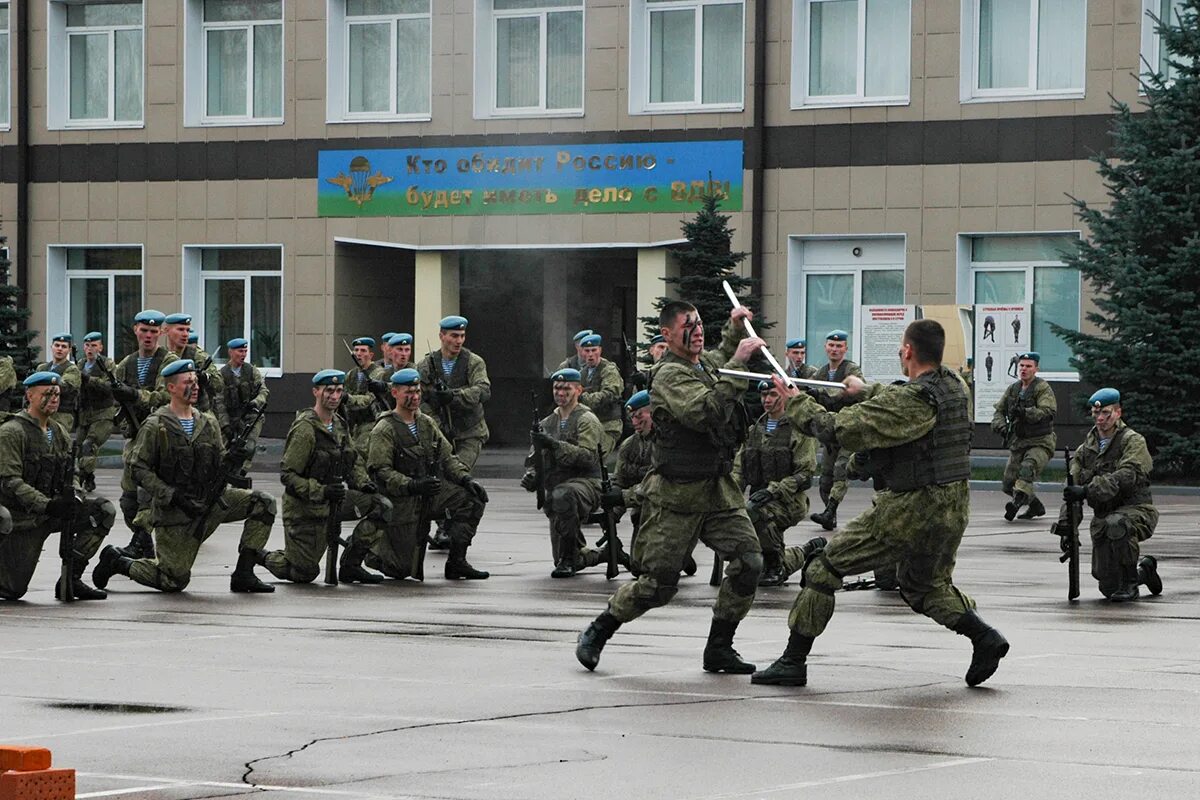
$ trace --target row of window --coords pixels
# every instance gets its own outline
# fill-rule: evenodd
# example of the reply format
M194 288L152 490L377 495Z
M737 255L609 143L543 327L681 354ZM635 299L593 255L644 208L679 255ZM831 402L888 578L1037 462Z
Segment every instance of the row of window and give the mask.
M742 110L744 86L745 0L630 0L629 91L631 114ZM581 116L584 112L585 0L475 0L475 116ZM431 118L433 0L327 0L327 117L330 122L427 120ZM912 0L793 0L792 107L905 104L909 102ZM283 122L284 78L283 0L185 0L185 125L273 124ZM962 98L964 102L1083 96L1085 76L1086 0L962 0ZM144 8L142 2L48 0L48 123L51 128L140 126L144 107ZM1148 63L1169 74L1170 70L1149 14L1166 19L1178 14L1184 0L1142 0L1146 13L1141 50ZM8 3L0 1L0 114L8 120Z

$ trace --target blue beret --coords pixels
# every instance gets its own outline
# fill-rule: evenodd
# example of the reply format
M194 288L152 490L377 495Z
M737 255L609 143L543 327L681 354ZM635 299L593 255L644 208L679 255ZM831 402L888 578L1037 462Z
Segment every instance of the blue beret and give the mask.
M51 371L40 371L30 374L23 382L24 387L30 387L46 385L57 385L61 383L61 377L58 373Z
M189 344L197 344L199 341L199 333L196 331L192 331L189 335L187 340Z
M665 338L660 334L656 334L650 338L649 343L652 345L660 343L665 343Z
M312 382L313 386L319 386L332 385L330 386L344 385L345 381L345 372L335 369L324 369L313 375Z
M1090 407L1096 409L1120 403L1120 395L1119 391L1113 388L1101 388L1091 395L1088 402Z
M840 329L836 329L828 333L826 337L826 341L841 341L843 342L848 341L849 334L845 331Z
M86 342L90 342L103 340L103 334L98 331L93 331L86 333L82 341Z
M178 312L166 316L164 320L165 324L190 324L192 320L192 315L182 312Z
M391 375L390 382L395 385L405 386L418 384L420 380L420 375L417 369L410 368L405 368L395 372Z
M774 388L774 385L772 381L761 380L757 382L756 387L759 392L765 392L770 390Z
M365 336L354 339L351 343L352 346L363 346L374 347L376 343L374 338Z
M582 379L581 373L578 369L565 368L555 372L550 376L551 382L567 382L580 383Z
M456 315L445 316L440 322L439 327L443 330L466 330L469 321L464 317Z
M577 332L573 337L573 341L578 344L581 340L595 332L591 329L584 329Z
M55 334L52 338L52 342L72 342L73 338L72 334L68 332L60 332L62 333Z
M589 335L580 340L578 344L582 347L597 347L602 345L602 337L598 334L589 334Z
M389 345L393 346L404 345L412 345L413 341L413 337L412 334L406 333L395 333L388 341Z
M649 390L640 390L632 395L625 404L627 409L634 411L648 406L650 402Z
M170 377L179 374L196 371L196 366L194 361L190 359L180 359L169 364L162 369L160 374L164 377Z
M249 342L246 338L238 337L229 340L226 344L226 348L229 350L245 348L249 347Z
M974 361L973 357L967 357L966 362L967 366L973 366Z
M1028 351L1020 354L1019 353L1018 360L1031 360L1040 365L1040 353L1033 351Z
M786 348L806 347L806 340L803 338L791 338L786 341Z
M138 313L132 321L136 324L140 323L148 325L159 326L163 324L165 316L162 312L152 309L147 309Z

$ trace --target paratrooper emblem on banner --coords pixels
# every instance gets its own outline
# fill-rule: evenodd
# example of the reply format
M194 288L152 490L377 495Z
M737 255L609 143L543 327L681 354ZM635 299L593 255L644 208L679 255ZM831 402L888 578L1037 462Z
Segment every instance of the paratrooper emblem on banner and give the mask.
M355 156L350 162L348 175L340 171L335 177L325 179L330 183L340 187L346 192L347 197L361 208L365 203L371 200L377 187L392 181L392 177L382 175L381 171L377 170L374 175L370 174L370 163L367 158L361 156Z

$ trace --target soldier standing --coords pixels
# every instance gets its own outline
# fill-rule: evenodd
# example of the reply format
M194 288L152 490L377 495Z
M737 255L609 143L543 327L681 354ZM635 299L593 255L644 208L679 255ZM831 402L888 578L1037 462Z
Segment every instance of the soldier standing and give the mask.
M241 428L244 418L257 414L266 408L270 393L261 371L247 360L249 341L241 336L227 341L228 362L219 369L225 393L224 405L229 423L222 431L226 440L232 439L234 433ZM243 473L248 472L251 467L257 443L265 419L260 415L247 441L249 455L242 468Z
M649 339L648 352L650 356L652 364L657 364L667 352L668 346L665 337L660 334L656 334Z
M285 491L282 503L285 541L284 549L266 553L262 563L276 578L307 584L319 576L327 545L326 526L330 514L336 514L340 521L360 520L340 561L339 577L342 582L371 584L381 582L382 578L362 568L362 560L375 537L377 529L391 518L392 503L377 493L376 485L367 476L364 459L359 456L345 422L335 413L344 396L345 372L326 368L312 377L314 407L298 411L288 432L281 464L281 478Z
M80 486L86 491L95 491L95 470L100 450L112 435L116 412L113 393L108 377L115 374L116 365L103 354L104 345L102 333L94 331L86 334L83 341L84 357L77 364L80 373L81 385L79 400L78 427L77 440L80 444L78 473Z
M806 340L802 338L791 338L786 341L787 372L790 377L806 379L812 379L817 373L816 367L806 364Z
M71 351L73 347L73 338L70 333L64 332L55 335L52 340L51 349L51 361L39 364L35 367L34 372L49 371L58 374L62 379L60 384L61 394L59 408L54 419L65 427L69 434L74 430L78 405L81 382L79 369L71 360Z
M776 379L776 388L790 396L786 413L799 430L852 451L870 451L869 473L878 477L886 488L876 494L872 506L842 529L804 568L804 582L788 618L790 634L785 652L767 670L753 674L752 683L799 686L807 684L807 655L834 612L834 592L842 587L842 576L895 566L901 594L910 607L971 640L974 653L965 677L967 685L976 686L992 675L1010 647L1002 635L983 621L975 611L975 602L953 584L953 572L957 551L969 517L970 444L972 433L965 385L941 363L946 336L941 325L934 320L919 320L908 325L900 349L901 370L909 382L896 385L867 385L857 377L846 378L847 393L860 395L864 401L832 414L816 402Z
M836 511L847 490L847 465L852 453L843 451L837 441L824 443L819 484L819 493L825 509L809 517L827 531L837 527ZM843 382L849 375L862 379L863 375L858 365L845 357L848 345L848 333L843 330L833 330L826 337L825 349L829 360L827 364L817 370L816 377L833 382ZM818 398L820 403L829 411L837 411L851 400L844 393L821 392Z
M0 599L16 600L25 595L47 538L53 531L61 531L68 520L74 519L73 576L73 596L80 600L106 599L107 593L84 584L81 577L88 561L96 552L115 521L115 508L106 498L95 496L79 499L69 481L72 470L71 440L67 429L54 418L61 396L62 377L57 372L39 371L24 380L27 408L15 414L0 426L0 544ZM55 590L55 597L62 598L61 579Z
M390 360L380 372L379 379L385 382L389 381L392 374L402 369L415 367L412 361L413 336L408 333L396 333L389 339L389 350Z
M1162 585L1154 556L1140 556L1140 542L1152 537L1160 514L1153 504L1149 475L1153 465L1145 438L1123 422L1120 392L1112 388L1101 388L1090 397L1089 404L1095 424L1075 453L1070 469L1076 485L1063 488L1065 502L1087 502L1093 510L1090 532L1092 543L1092 575L1098 582L1100 591L1112 602L1125 602L1139 598L1139 584L1145 584L1153 596L1161 593ZM1064 503L1053 531L1061 536L1074 535L1068 521L1067 507Z
M1020 515L1020 519L1031 519L1045 514L1044 504L1036 496L1035 484L1057 446L1053 420L1056 414L1056 400L1049 384L1037 376L1040 359L1038 352L1024 352L1018 358L1018 381L1010 384L996 404L991 429L1003 437L1010 454L1003 476L1002 490L1013 497L1005 506L1005 520L1012 521L1022 507L1028 505L1028 510Z
M780 586L786 579L783 562L786 530L804 519L808 511L807 491L816 468L816 440L796 430L786 415L786 398L776 390L772 384L764 381L759 384L765 414L751 427L747 440L734 461L733 478L738 487L746 486L751 493L747 511L755 529L763 553L763 569L758 586Z
M421 411L435 420L444 436L452 443L454 454L469 470L473 469L489 433L482 406L491 398L491 386L484 360L465 346L467 319L460 316L449 316L441 319L439 333L440 349L429 353L417 366L421 377L422 399Z
M488 500L487 491L472 476L469 469L453 452L450 444L432 418L420 411L422 391L420 375L416 369L407 368L392 374L390 381L395 408L379 417L370 435L367 471L394 505L390 523L367 556L367 564L394 578L416 577L423 580L424 544L430 521L445 518L450 551L443 572L447 580L489 578L488 572L475 569L465 558Z
M580 368L582 392L579 402L594 413L604 430L604 450L606 454L614 452L623 429L622 412L622 396L624 385L619 369L614 363L602 357L602 336L593 333L580 341L582 364Z
M132 472L138 486L150 494L158 557L133 559L113 546L105 547L93 575L94 582L103 589L114 574L127 576L137 583L166 592L179 592L186 588L201 544L208 539L221 523L245 520L238 548L238 559L230 580L231 592L270 593L275 588L260 581L253 571L254 565L263 563L267 543L276 512L276 499L261 491L230 487L225 480L232 467L243 462L246 452L227 452L215 416L198 411L199 382L194 361L180 358L160 371L170 402L147 417L134 444ZM205 505L213 484L224 485L219 504Z
M573 337L573 343L575 350L575 354L569 357L559 364L555 371L565 369L580 369L583 362L582 345L583 339L594 334L594 330L590 329L584 329L577 332Z
M632 559L640 573L635 581L622 585L609 600L608 606L579 637L575 657L590 671L597 666L604 644L621 625L667 603L676 595L680 568L699 539L729 562L713 610L713 618L703 658L705 671L749 674L755 669L732 648L735 629L751 608L762 567L761 548L745 509L745 500L731 476L736 449L743 441L747 425L741 403L746 381L718 375L717 368L746 369L746 363L764 344L760 338L744 338L742 319L752 317L750 310L739 306L732 311L719 350L704 352L704 326L694 305L672 300L661 308L659 322L669 350L655 370L650 391L655 440L653 468L643 482L641 526Z

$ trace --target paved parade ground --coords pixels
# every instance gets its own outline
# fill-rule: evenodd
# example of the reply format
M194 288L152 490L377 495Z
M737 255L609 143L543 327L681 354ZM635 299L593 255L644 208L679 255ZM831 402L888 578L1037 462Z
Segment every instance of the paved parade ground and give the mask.
M227 591L240 525L225 525L204 545L186 593L166 596L115 576L108 601L64 605L53 601L58 536L51 538L25 601L0 604L0 743L48 746L57 766L77 769L79 797L167 798L244 797L265 793L283 798L885 798L1183 798L1200 796L1200 554L1200 497L1157 494L1162 520L1144 551L1158 556L1164 595L1124 606L1103 602L1084 564L1081 601L1066 603L1066 575L1047 521L1004 523L999 491L974 491L972 521L960 552L956 580L1013 646L996 675L977 690L963 684L971 644L907 609L895 593L860 591L837 595L838 611L810 659L808 688L753 687L746 676L707 675L699 668L715 590L707 582L712 553L701 547L699 575L683 579L675 601L618 631L593 675L575 663L574 641L615 586L596 568L570 580L552 580L547 524L514 478L485 478L492 500L469 558L492 575L490 581L448 583L441 578L444 553L429 554L426 583L389 581L378 587L277 584L275 595L233 595ZM794 586L762 590L734 642L744 656L764 667L783 649ZM855 484L842 508L843 522L865 507L870 491ZM255 486L281 495L277 473L260 473ZM103 470L100 490L115 500L117 471ZM788 533L795 545L820 531L807 522ZM128 531L118 522L109 543L127 543ZM282 521L276 521L270 547L282 546Z

